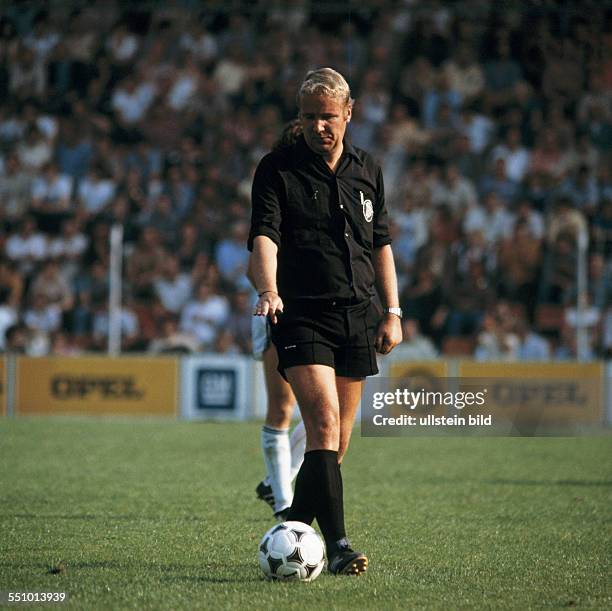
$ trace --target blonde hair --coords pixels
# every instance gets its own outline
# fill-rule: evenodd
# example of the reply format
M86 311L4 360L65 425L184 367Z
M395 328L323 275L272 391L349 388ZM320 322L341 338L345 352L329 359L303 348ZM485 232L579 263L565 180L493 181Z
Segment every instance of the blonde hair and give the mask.
M338 99L346 105L352 107L354 102L350 94L350 88L344 77L338 72L328 67L315 70L309 71L306 76L300 87L297 98L299 106L301 96L306 94L323 95Z

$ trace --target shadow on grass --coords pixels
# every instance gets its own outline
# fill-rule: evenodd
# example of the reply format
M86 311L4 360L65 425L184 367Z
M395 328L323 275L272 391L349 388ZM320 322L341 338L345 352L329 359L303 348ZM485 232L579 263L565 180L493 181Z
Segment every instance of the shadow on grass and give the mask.
M193 584L202 583L214 584L241 583L258 583L264 581L264 577L259 578L243 576L209 576L205 574L200 576L187 575L167 576L160 579L161 582L184 583L189 583Z
M253 565L249 563L233 564L230 571L227 565L211 563L204 563L202 567L197 569L198 574L193 574L194 567L182 566L181 573L187 569L191 569L191 574L173 574L165 575L160 578L161 582L182 583L189 583L193 584L202 583L214 584L237 583L253 583L262 581L264 576L256 577L252 575L253 571ZM167 569L169 572L177 569L178 565L168 565Z
M197 522L207 522L203 516L176 516L172 518L165 516L153 516L130 514L121 515L103 514L51 514L29 513L20 513L14 514L0 513L0 517L7 518L34 519L53 519L83 521L108 520L123 521L140 521L144 520L151 521L166 521Z
M192 565L176 563L169 564L159 563L146 563L138 562L138 568L148 574L156 574L160 581L168 583L235 583L260 582L264 578L252 575L254 566L250 563L234 564L229 571L227 565L210 563L204 564L200 567ZM114 570L115 571L134 570L133 564L128 561L73 561L67 560L61 572ZM25 563L19 564L0 562L0 568L31 568L38 569L42 572L49 572L50 568L49 564L35 563L29 564Z
M603 480L552 480L548 481L544 480L526 480L504 479L495 479L491 480L484 480L484 483L498 485L512 485L535 486L562 486L605 487L612 487L612 481Z

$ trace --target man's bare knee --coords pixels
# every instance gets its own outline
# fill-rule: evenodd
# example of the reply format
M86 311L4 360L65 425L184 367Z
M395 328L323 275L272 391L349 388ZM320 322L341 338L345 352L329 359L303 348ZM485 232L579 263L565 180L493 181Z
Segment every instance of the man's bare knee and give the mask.
M337 450L339 442L339 420L336 414L332 413L319 413L307 423L307 431L308 445L309 449L326 449Z

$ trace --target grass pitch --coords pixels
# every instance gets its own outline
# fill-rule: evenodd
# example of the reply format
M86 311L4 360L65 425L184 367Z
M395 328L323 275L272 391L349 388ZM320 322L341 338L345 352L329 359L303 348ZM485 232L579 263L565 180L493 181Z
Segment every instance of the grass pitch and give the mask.
M311 584L265 582L255 559L259 539L272 524L270 509L253 495L263 471L257 424L213 424L60 418L0 421L0 461L2 476L0 515L0 591L68 591L67 609L385 609L430 608L441 609L573 607L612 608L611 569L612 437L568 438L433 438L365 439L356 434L343 468L348 531L357 548L369 553L371 570L361 578L322 576Z

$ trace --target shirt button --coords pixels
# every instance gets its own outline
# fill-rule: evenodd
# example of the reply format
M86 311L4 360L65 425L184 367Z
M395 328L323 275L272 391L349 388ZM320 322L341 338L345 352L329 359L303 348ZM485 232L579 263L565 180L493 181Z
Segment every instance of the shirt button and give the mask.
M350 237L349 233L345 233L345 237L349 238Z
M343 204L341 204L339 205L340 209L344 209L344 208Z
M332 306L335 306L336 305L336 301L332 301Z

